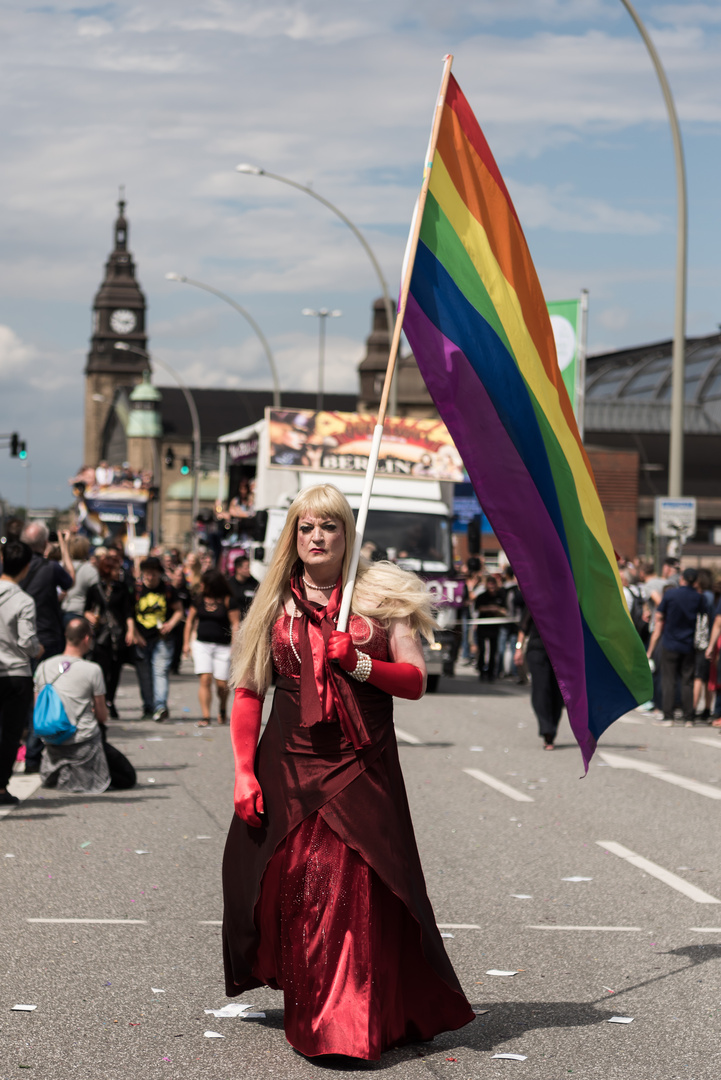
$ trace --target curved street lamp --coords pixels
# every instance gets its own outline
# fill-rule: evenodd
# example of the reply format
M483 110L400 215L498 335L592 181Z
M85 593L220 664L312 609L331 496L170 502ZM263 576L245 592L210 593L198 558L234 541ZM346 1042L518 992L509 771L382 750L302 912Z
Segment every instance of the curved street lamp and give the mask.
M379 263L370 246L363 235L354 223L336 206L311 188L281 175L270 172L260 167L245 163L236 166L236 171L245 174L263 176L278 181L305 193L329 209L351 230L363 247L371 262L377 275L382 292L386 314L388 333L392 336L394 324L393 310L389 290ZM397 413L397 399L396 380L394 375L391 388L389 406L391 414Z
M199 510L199 478L201 462L201 433L198 413L195 401L192 394L178 373L169 364L155 356L152 361L166 371L177 383L187 403L191 417L193 450L193 473L191 515L191 532L194 536L194 524L197 518ZM124 342L115 342L114 348L120 350L134 353L150 361L150 355L142 349Z
M649 34L632 4L627 0L621 0L640 33L649 53L660 83L668 114L672 135L675 163L677 194L677 242L674 333L672 360L672 390L669 459L669 472L668 495L673 498L681 498L683 491L684 424L686 299L687 281L687 224L688 212L684 156L680 128L672 94L664 69Z
M210 293L223 300L247 320L257 335L263 346L271 373L273 384L273 408L279 408L281 403L281 395L279 378L273 354L268 341L260 327L248 311L226 294L214 287L183 275L168 271L165 275L167 280L186 283Z

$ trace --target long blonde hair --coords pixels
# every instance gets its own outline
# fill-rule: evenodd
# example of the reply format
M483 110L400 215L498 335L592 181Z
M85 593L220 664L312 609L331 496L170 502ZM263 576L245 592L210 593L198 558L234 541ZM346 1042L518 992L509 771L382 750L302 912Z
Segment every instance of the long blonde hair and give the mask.
M280 535L267 573L259 588L233 645L230 683L264 693L270 682L272 673L271 644L272 626L281 613L292 570L298 558L297 529L300 517L311 516L341 520L345 530L345 551L342 566L342 584L346 585L356 534L355 523L348 499L332 484L322 484L302 490L289 508L286 522ZM394 620L408 620L412 631L432 641L435 622L431 598L418 577L388 562L369 563L360 559L351 608L352 613L374 620L387 629Z

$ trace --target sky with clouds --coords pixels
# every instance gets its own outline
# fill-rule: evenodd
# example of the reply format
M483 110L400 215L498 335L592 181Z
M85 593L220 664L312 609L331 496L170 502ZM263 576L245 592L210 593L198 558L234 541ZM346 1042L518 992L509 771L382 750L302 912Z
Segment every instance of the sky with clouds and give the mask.
M344 314L328 324L326 389L354 391L378 285L371 263L350 231L315 200L267 178L236 173L235 164L248 161L307 185L337 205L364 232L395 294L445 52L455 53L453 70L491 145L519 213L547 299L566 299L590 291L589 348L592 353L672 337L677 194L670 133L660 88L642 40L620 0L268 0L156 0L151 3L5 0L0 9L0 137L2 144L0 228L0 431L19 430L31 449L31 505L67 505L67 481L82 455L83 370L89 341L91 305L110 248L118 185L125 183L132 249L147 302L151 351L177 369L190 385L260 388L270 384L263 348L248 325L229 306L199 290L164 279L171 270L226 291L251 312L271 342L283 388L314 390L317 377L317 320L301 316L303 307L340 309ZM721 2L636 0L636 8L652 36L674 93L684 140L689 194L688 334L715 333L721 319L718 178L721 168ZM1 451L0 496L24 505L27 473Z

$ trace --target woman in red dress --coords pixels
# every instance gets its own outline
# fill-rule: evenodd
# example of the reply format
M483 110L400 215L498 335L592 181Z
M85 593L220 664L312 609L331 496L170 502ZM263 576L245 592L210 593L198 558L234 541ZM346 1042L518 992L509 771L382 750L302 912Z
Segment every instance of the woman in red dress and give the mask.
M227 995L233 996L263 984L284 991L285 1033L292 1046L307 1057L335 1054L376 1061L385 1049L463 1026L474 1018L440 939L423 877L398 758L392 718L392 696L420 699L427 681L419 634L432 639L433 620L429 597L418 578L389 563L360 564L348 634L334 629L356 535L353 514L344 496L330 484L303 490L291 506L271 564L235 643L231 679L236 688L230 728L235 762L234 814L224 854L223 879L225 908L223 934ZM275 684L272 712L259 744L263 696L272 680Z

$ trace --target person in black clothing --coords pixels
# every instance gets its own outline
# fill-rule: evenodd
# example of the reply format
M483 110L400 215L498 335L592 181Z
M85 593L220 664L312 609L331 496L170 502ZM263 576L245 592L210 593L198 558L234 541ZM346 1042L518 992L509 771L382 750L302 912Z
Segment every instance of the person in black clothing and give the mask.
M531 702L538 721L539 734L544 741L544 750L553 750L564 702L554 671L542 640L527 608L521 619L515 650L514 661L519 668L524 664L523 646L526 642L525 661L531 677Z
M245 618L258 588L260 583L250 574L250 561L248 556L240 555L235 560L233 566L233 577L228 579L231 594L237 605L241 621Z
M661 642L661 659L662 703L665 722L673 722L677 679L681 682L681 699L684 722L691 727L694 721L693 686L696 657L694 643L697 615L711 614L706 598L695 589L698 572L693 568L686 568L682 575L682 586L665 591L655 614L654 630L648 645L647 655L651 660L659 638Z
M191 591L188 585L182 563L172 566L168 571L168 578L180 602L183 614L181 621L175 627L172 634L173 646L173 655L170 668L171 674L180 674L180 663L183 651L185 627L191 601Z
M99 582L89 588L86 599L85 617L94 629L94 646L89 659L99 664L103 672L106 688L106 699L109 716L117 719L117 711L114 701L122 666L135 639L134 624L134 596L132 588L123 578L123 568L118 552L111 550L98 561Z
M495 680L496 657L500 624L493 623L477 626L476 638L478 646L477 663L480 680L485 678L490 682ZM498 580L495 575L489 574L486 579L484 590L477 595L474 604L476 617L480 619L489 618L506 617L503 591L499 586ZM487 640L489 644L489 654L487 663L485 659L485 644Z
M33 598L36 606L37 636L44 649L44 657L48 658L63 652L65 647L64 622L57 590L65 592L74 585L75 573L67 544L68 533L61 533L58 538L61 555L61 563L45 558L49 535L47 527L43 523L32 522L23 527L22 540L29 545L33 553L29 569L21 585L25 592ZM28 718L28 735L26 741L25 773L38 773L43 746L32 730L32 708ZM37 664L33 660L33 673Z
M210 720L213 680L218 694L218 723L224 724L226 720L231 639L240 624L240 618L236 602L232 597L228 583L223 574L215 570L207 570L202 576L200 593L193 595L186 624L183 655L190 653L193 633L197 626L197 636L192 642L192 651L195 673L200 677L198 694L202 717L198 726L207 726Z

